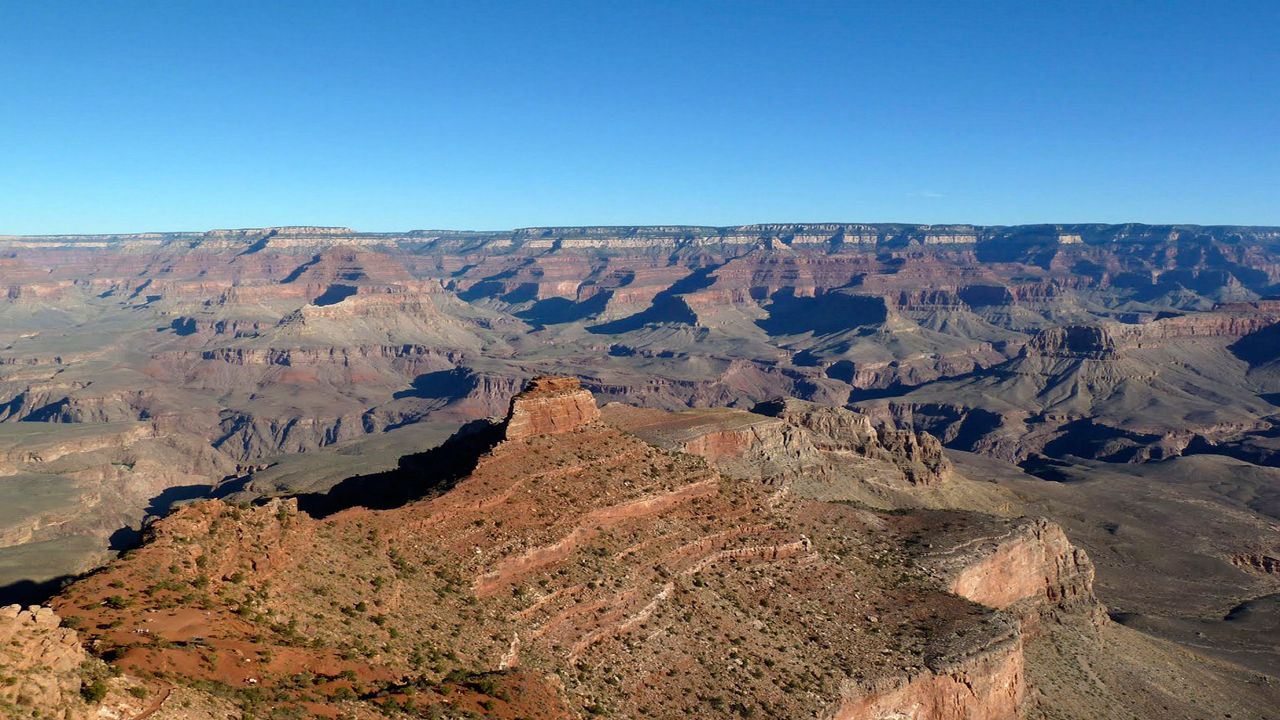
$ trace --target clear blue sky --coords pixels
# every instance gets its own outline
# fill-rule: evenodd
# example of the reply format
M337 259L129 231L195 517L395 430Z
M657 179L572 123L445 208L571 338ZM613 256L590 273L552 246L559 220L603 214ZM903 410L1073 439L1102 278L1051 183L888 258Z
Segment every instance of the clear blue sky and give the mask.
M1037 222L1114 221L1280 224L1280 2L775 2L300 2L71 2L0 0L0 233L108 232L297 224L348 225L362 229L496 228L546 224L741 223L771 221Z

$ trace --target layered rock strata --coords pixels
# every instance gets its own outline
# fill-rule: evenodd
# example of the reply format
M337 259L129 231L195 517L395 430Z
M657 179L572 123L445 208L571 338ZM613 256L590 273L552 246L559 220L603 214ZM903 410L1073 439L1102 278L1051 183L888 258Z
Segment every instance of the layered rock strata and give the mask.
M939 584L951 592L989 607L1020 611L1024 616L1048 609L1082 608L1091 613L1101 612L1101 608L1093 594L1094 568L1085 551L1072 545L1059 525L1042 518L1011 521L982 532L947 532L933 543L937 547L922 554L919 561Z
M660 446L703 456L728 474L758 479L772 485L790 487L802 493L817 492L824 499L836 499L833 488L822 489L821 485L838 485L858 478L866 483L894 487L905 492L917 487L939 487L949 480L953 470L938 441L927 434L875 426L866 415L840 408L828 407L792 399L778 399L756 405L751 411L721 409L693 410L669 413L613 404L605 407L605 420Z
M505 437L509 440L518 440L540 435L551 435L567 433L583 425L594 422L601 417L592 392L582 388L578 379L570 377L539 377L529 382L521 393L512 399L505 425Z
M318 675L307 691L314 708L330 707L343 695L404 702L406 671L420 699L455 704L487 691L484 708L541 717L600 712L649 717L818 716L848 718L1018 718L1027 694L1017 616L955 596L902 548L920 534L951 542L939 528L956 516L987 538L993 521L980 516L874 512L856 504L808 500L763 482L723 476L698 455L666 451L638 439L644 417L595 410L594 398L570 378L538 378L512 401L505 440L479 455L470 474L421 500L387 510L352 507L319 520L290 500L244 510L214 500L189 506L151 526L149 542L127 558L71 587L57 605L86 614L86 632L99 648L112 648L127 672L144 674L168 667L177 682L254 683L282 704L297 701L294 678L306 669ZM864 417L785 404L772 416L729 411L727 428L767 439L796 435L808 439L770 450L853 454L912 489L896 459L912 464L921 459L883 445ZM732 436L699 431L689 414L655 431L727 459L742 453ZM1010 562L992 582L1037 588L1045 568ZM955 544L956 565L991 566L983 543ZM202 611L176 601L190 583L210 598ZM1049 542L1038 557L1057 556L1059 539L1045 526L1027 542ZM989 601L983 581L961 589ZM470 690L436 690L472 676ZM621 416L637 434L627 434L608 424ZM840 446L818 448L810 433ZM519 694L502 688L526 682ZM137 643L143 630L156 640Z

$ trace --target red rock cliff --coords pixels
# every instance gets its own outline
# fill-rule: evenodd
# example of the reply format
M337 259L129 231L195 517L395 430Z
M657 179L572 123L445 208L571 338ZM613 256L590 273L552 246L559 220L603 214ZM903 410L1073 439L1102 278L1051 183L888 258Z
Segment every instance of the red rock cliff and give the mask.
M1072 545L1059 525L1043 518L1028 518L1011 522L1007 526L969 534L959 534L922 558L922 563L946 590L991 608L1012 610L1026 619L1059 609L1084 610L1086 614L1101 612L1101 608L1093 594L1094 567L1085 551Z
M570 377L541 377L531 380L522 392L513 398L507 418L505 436L507 440L518 440L540 435L551 435L564 433L599 419L600 415L593 394L581 387L578 379Z
M879 686L869 689L851 688L833 715L835 720L1019 720L1024 717L1026 690L1022 641L1017 623L1002 619L979 641L959 641L947 651L926 660L925 667L898 680L896 685Z

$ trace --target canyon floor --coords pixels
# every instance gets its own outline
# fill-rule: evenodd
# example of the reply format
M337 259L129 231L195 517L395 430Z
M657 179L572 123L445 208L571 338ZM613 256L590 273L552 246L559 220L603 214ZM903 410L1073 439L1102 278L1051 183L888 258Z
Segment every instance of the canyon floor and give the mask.
M405 704L496 716L677 715L876 717L1274 717L1280 651L1280 228L1117 225L983 227L796 223L737 227L537 228L515 231L374 233L303 227L114 236L0 237L0 517L0 603L49 603L71 627L16 609L5 631L55 656L26 709L101 682L114 718L143 713L163 695L154 718L266 712L380 713ZM510 400L535 376L571 377L531 388L518 408Z

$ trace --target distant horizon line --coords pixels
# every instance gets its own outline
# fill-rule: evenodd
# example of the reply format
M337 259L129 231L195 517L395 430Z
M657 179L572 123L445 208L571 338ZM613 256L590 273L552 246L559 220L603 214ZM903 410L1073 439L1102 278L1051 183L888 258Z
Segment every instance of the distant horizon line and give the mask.
M1187 222L1156 223L1137 221L1113 222L1040 222L997 224L961 222L929 223L915 222L819 221L779 221L723 225L670 223L632 224L566 224L521 226L508 228L484 229L425 227L396 230L363 230L344 225L288 224L254 225L187 230L144 230L120 231L16 233L0 232L0 238L115 237L119 236L180 235L202 235L212 233L240 233L256 231L306 230L327 231L343 231L363 235L403 235L433 233L457 233L480 234L515 233L544 230L642 230L646 229L695 230L744 230L780 227L820 227L824 226L851 227L965 228L982 229L1051 227L1057 228L1112 227L1187 228L1217 229L1224 228L1280 230L1280 224L1195 223Z

